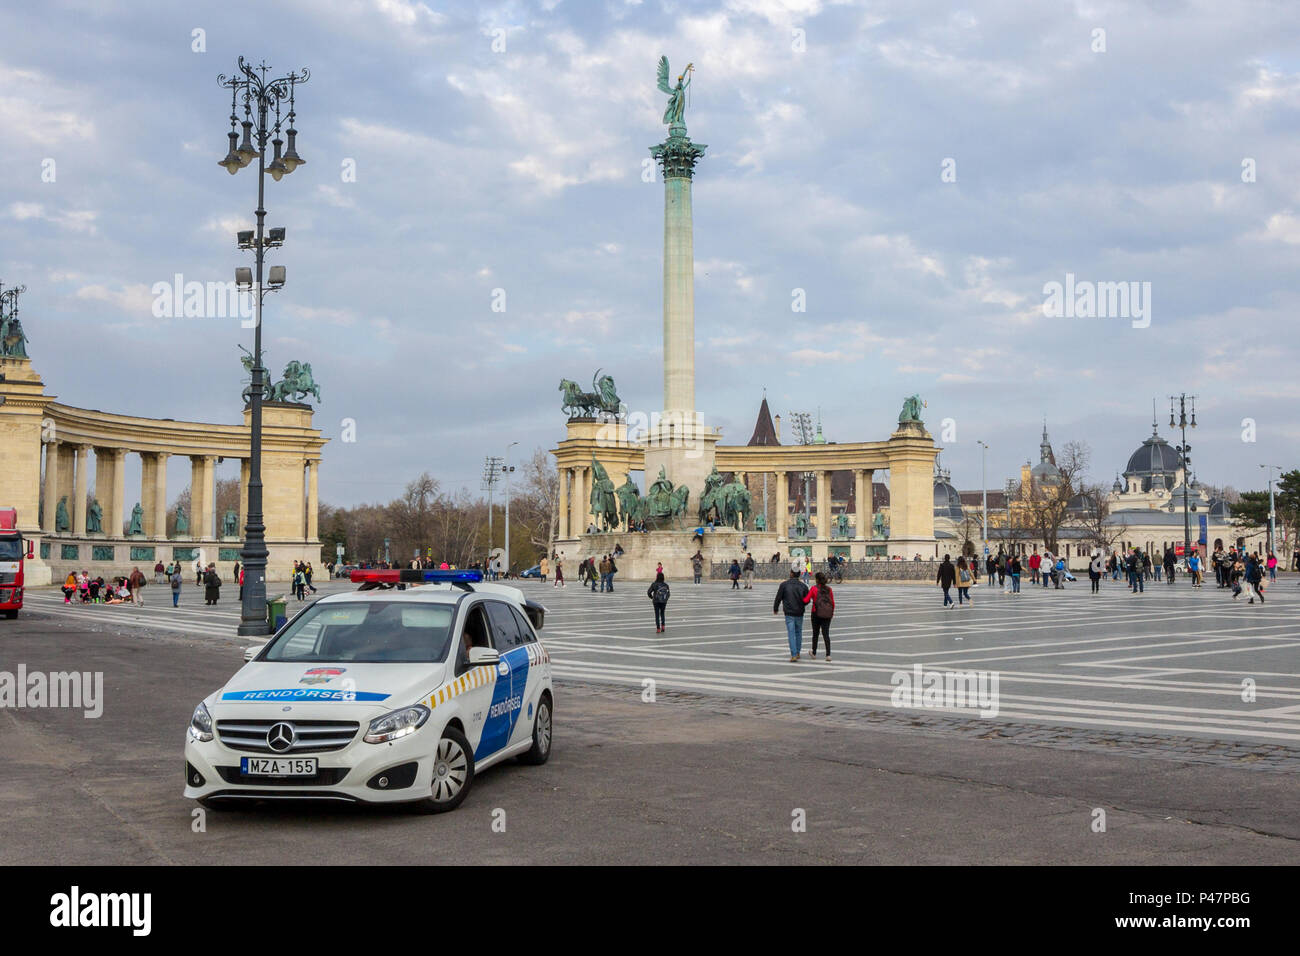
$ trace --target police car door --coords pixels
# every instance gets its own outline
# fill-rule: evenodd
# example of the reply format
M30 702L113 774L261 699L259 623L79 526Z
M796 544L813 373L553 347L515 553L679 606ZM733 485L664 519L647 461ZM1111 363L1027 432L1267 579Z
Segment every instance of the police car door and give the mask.
M520 638L510 607L499 601L490 600L483 602L489 616L493 645L500 656L495 687L479 747L475 754L476 760L494 753L508 745L518 722L528 672L529 658Z

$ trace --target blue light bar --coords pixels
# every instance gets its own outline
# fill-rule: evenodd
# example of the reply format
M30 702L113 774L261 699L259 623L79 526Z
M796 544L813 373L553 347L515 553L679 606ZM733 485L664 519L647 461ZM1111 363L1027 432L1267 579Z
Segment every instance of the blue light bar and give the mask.
M482 572L477 570L454 570L426 569L426 570L414 572L420 576L416 579L432 583L480 583L483 579Z

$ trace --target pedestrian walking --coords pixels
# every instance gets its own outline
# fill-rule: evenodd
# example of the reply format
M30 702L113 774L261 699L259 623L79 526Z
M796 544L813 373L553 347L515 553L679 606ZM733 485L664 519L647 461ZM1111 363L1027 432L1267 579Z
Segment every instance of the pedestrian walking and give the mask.
M670 597L670 588L662 571L656 573L655 579L647 590L647 596L651 599L655 616L656 633L664 633L666 626L666 605Z
M1144 564L1143 560L1144 554L1138 548L1134 548L1128 560L1128 565L1127 569L1131 593L1144 593Z
M1202 560L1198 552L1194 549L1188 560L1188 569L1192 579L1192 588L1197 589L1201 588L1202 568Z
M738 559L733 559L728 572L730 578L732 582L732 590L739 589L739 582L741 575L741 567Z
M693 583L697 585L701 584L703 565L704 561L701 553L698 550L692 558Z
M1166 548L1163 558L1163 563L1166 581L1168 585L1173 585L1175 580L1176 558L1173 548Z
M1013 555L1010 561L1010 565L1011 593L1016 594L1021 593L1021 580L1023 569L1021 562L1018 555Z
M1249 557L1246 564L1246 579L1250 585L1253 593L1248 603L1254 604L1257 596L1260 603L1264 603L1263 583L1264 573L1264 566L1263 562L1256 553L1252 553Z
M562 556L556 558L554 568L555 573L553 587L566 587L563 575Z
M964 555L958 557L956 565L958 598L958 606L962 607L966 603L971 603L969 592L973 578Z
M1270 583L1275 583L1277 578L1277 570L1278 560L1275 554L1271 550L1267 554L1266 565Z
M950 590L956 581L956 570L952 564L949 554L945 554L942 562L939 566L937 574L937 584L942 588L944 597L943 606L946 609L954 604L950 594Z
M1030 584L1038 584L1042 558L1035 549L1034 553L1029 557L1030 579Z
M799 578L804 570L804 562L800 559L794 559L791 563L790 575L779 587L774 601L773 614L784 612L786 629L790 652L790 661L795 662L800 659L802 643L802 634L805 609L805 599L809 590Z
M804 603L812 605L812 644L810 658L816 659L819 633L824 640L826 652L825 659L828 663L831 659L831 650L829 632L830 623L834 613L834 596L825 573L817 572L815 576L815 583L804 598Z
M744 590L753 590L753 582L756 564L752 554L747 552L746 558L742 567L745 583Z
M550 566L549 560L544 556L539 563L539 572L541 583L546 583L549 574Z
M301 602L305 600L305 573L301 565L297 565L293 574L292 583L294 593L297 600Z
M173 601L173 607L178 607L183 580L183 576L180 569L179 564L177 564L170 575L170 584Z
M143 606L143 588L147 582L145 577L138 567L134 567L129 577L131 588L133 603L138 606Z
M607 578L607 585L606 590L611 593L614 589L614 578L618 571L616 560L616 555L612 554L609 557L609 572Z
M1095 594L1099 593L1099 582L1101 578L1104 567L1104 563L1099 551L1094 551L1089 566L1089 575L1091 583L1091 593Z
M304 569L305 587L313 593L317 593L317 589L312 585L313 568L310 562L307 562Z

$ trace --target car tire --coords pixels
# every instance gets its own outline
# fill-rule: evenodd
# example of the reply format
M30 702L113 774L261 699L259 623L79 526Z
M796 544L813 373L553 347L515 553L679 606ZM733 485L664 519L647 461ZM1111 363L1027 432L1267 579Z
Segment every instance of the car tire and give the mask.
M18 615L18 609L9 609L4 611L5 618L12 620L17 619Z
M450 726L445 729L434 755L432 780L429 795L421 802L421 809L429 813L442 813L456 809L468 795L474 778L474 762L473 751L463 733L456 727Z
M543 693L538 702L533 727L531 749L519 757L519 761L524 764L535 765L544 764L549 758L551 752L553 738L552 715L552 700L549 693Z

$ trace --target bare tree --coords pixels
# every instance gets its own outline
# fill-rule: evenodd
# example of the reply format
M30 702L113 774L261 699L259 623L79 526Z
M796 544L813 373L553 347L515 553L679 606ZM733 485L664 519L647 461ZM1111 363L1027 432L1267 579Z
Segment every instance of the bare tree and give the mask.
M512 523L517 522L537 554L549 554L557 525L559 497L559 476L550 454L539 447L519 468L522 478L518 491L512 499Z
M1123 526L1109 521L1111 511L1105 487L1101 484L1084 482L1080 485L1078 493L1083 496L1081 500L1082 508L1071 515L1072 521L1076 523L1083 533L1083 541L1105 554L1111 551L1123 532Z
M1059 478L1045 481L1032 480L1023 499L1026 523L1044 544L1048 551L1057 554L1060 530L1070 516L1069 505L1085 478L1090 458L1090 449L1086 442L1071 441L1065 444L1056 462Z

